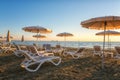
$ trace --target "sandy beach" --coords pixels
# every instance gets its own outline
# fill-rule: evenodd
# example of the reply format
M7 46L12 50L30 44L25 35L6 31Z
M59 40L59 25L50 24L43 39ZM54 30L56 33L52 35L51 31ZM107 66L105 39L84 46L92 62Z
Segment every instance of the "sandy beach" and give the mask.
M0 80L120 80L120 0L0 0Z
M120 65L119 60L115 59L109 57L105 58L105 67L104 71L102 71L101 66L101 58L98 56L92 56L93 49L92 48L88 48L84 50L84 52L85 56L78 59L74 59L70 56L59 56L62 58L62 62L57 66L52 65L54 64L49 63L45 63L41 66L39 70L35 72L29 72L25 70L25 69L20 66L20 64L24 58L25 57L18 57L13 54L11 53L13 52L1 53L0 54L0 80L119 80L120 78L120 72L119 74L120 69ZM60 55L56 54L54 55L58 56Z

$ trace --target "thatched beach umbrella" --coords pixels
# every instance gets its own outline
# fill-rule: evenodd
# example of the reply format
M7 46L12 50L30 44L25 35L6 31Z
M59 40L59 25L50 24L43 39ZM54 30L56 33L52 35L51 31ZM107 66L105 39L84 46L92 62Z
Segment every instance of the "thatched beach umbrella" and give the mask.
M38 34L40 35L33 35L34 38L37 38L38 41L38 38L46 38L46 36L42 35Z
M55 36L64 37L65 45L66 48L66 37L70 37L74 35L73 34L66 32L62 32L64 33L60 33Z
M45 34L52 33L52 30L39 26L30 26L22 28L24 31L28 32L37 33L38 36L39 32L41 34Z
M10 31L8 29L6 40L6 42L10 42Z
M120 36L120 32L116 31L107 30L106 32L105 30L105 35L112 36ZM102 32L95 33L97 34L95 35L102 36L103 36L104 32L103 30Z
M31 26L22 28L24 31L28 32L37 33L38 36L39 33L42 34L52 33L52 30L39 26Z
M37 33L41 33L45 34L53 32L52 31L52 30L39 26L30 26L22 28L24 31L28 32Z
M110 46L110 41L109 37L112 36L120 36L120 32L116 31L107 30L106 32L105 30L105 35L109 36L108 37L108 48L110 48L110 47L109 44ZM104 36L104 31L96 33L97 36Z
M120 29L120 16L106 16L104 17L100 17L94 18L84 21L81 22L82 27L88 28L91 29L104 30L104 34L103 47L102 61L102 70L104 67L104 55L105 41L105 31L107 30L116 29Z
M24 35L22 35L21 42L24 42Z

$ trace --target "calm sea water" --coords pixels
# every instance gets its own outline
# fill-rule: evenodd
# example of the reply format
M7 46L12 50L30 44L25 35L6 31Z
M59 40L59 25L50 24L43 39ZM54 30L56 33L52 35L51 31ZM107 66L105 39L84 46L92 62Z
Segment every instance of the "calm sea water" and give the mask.
M91 48L95 45L98 45L103 46L103 42L87 42L73 41L65 41L67 42L61 41L23 41L25 42L17 41L11 41L14 42L17 44L33 45L31 44L35 43L38 44L40 46L44 44L51 44L54 48L57 44L58 45L69 47L73 47L75 48L82 47L86 47ZM120 42L111 42L110 46L113 48L115 46L120 46ZM107 41L105 47L108 47L108 44Z

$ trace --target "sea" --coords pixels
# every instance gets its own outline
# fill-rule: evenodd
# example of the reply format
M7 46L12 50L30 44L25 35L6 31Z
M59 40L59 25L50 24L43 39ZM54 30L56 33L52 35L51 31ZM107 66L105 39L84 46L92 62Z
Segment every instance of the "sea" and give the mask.
M103 46L103 42L88 42L84 41L86 42L82 41L24 41L24 42L13 40L15 41L11 41L13 44L13 42L17 44L24 45L33 45L33 43L35 43L40 46L42 46L44 44L51 44L52 47L55 47L56 45L60 45L64 47L70 47L77 48L84 47L91 48L95 45L100 45L102 47ZM120 42L110 42L109 45L107 41L105 44L106 49L108 47L114 48L116 46L120 46Z

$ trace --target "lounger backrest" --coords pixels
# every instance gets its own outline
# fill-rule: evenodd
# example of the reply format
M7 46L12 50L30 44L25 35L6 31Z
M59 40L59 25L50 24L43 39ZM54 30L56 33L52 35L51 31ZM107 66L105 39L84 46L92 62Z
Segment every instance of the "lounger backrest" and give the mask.
M34 42L33 45L33 46L37 46Z
M42 47L45 51L45 48L46 44L44 44L43 43Z
M6 43L5 45L6 47L10 47L12 45L10 43Z
M49 44L45 44L44 43L43 48L45 48L45 50L51 50L51 45Z
M60 45L56 45L56 48L61 48L61 46Z
M99 46L94 46L94 51L101 51L101 47Z
M2 43L2 47L11 47L11 43L7 42L3 42L5 43Z
M120 47L119 46L115 46L115 50L116 50L119 55L120 53Z
M21 49L19 45L15 45L17 50L21 50Z
M37 47L39 46L35 43L33 43L33 46Z
M75 53L80 53L86 48L79 48L77 52Z
M47 46L46 44L46 49L50 50L51 49L51 45L49 43Z
M13 43L17 50L21 50L20 46L14 43Z
M23 52L24 57L30 60L35 61L35 59L27 52Z
M30 51L32 53L37 53L37 50L35 46L27 46L28 51Z

